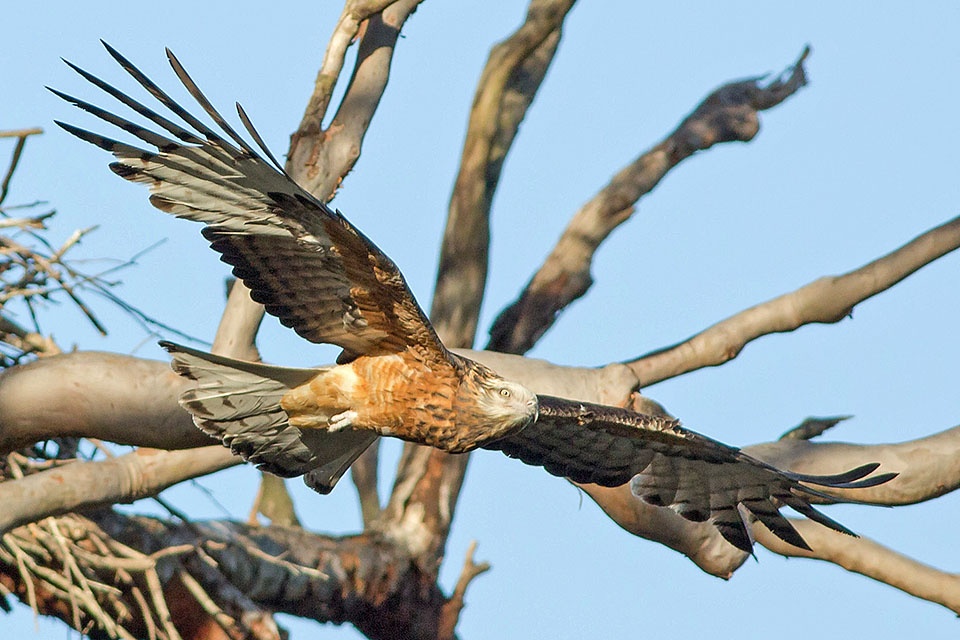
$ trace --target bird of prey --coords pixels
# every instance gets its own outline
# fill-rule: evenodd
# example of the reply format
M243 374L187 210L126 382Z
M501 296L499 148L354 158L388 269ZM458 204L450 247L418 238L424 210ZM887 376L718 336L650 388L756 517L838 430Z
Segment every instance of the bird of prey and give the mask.
M830 476L803 475L777 469L738 450L684 428L671 419L541 395L445 348L393 262L345 218L295 183L268 149L239 104L238 115L258 151L218 113L168 49L167 55L174 72L220 132L188 112L119 53L104 43L113 59L182 124L169 119L80 68L67 63L84 78L157 127L147 129L92 104L52 89L58 96L140 140L146 149L58 122L67 131L114 154L111 168L120 177L149 186L151 203L164 212L203 224L202 234L269 313L310 342L335 344L343 349L335 365L308 370L234 360L165 342L176 371L196 382L179 400L200 428L261 469L286 477L303 475L309 487L328 493L353 461L379 436L391 436L458 454L480 448L499 451L576 482L616 486L628 484L640 499L672 509L691 521L711 521L731 544L751 552L750 522L755 516L781 539L804 549L807 545L778 509L784 504L837 531L851 532L809 505L811 497L832 500L815 487L861 488L887 481L893 474L873 474L876 463Z

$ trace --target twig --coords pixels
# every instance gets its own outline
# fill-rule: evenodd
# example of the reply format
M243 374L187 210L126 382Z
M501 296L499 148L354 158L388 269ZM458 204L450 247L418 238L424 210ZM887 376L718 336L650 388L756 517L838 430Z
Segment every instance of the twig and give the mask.
M471 541L466 554L464 564L459 578L450 599L442 606L437 636L441 640L448 640L454 638L455 628L461 612L464 607L466 590L473 579L492 568L488 562L474 563L474 556L477 545L476 541Z
M33 135L38 135L43 133L43 129L38 127L32 127L32 128L9 130L0 130L0 138L9 138L13 137L20 138L24 138Z
M197 581L186 570L181 570L176 574L184 586L202 608L228 636L239 640L245 637L245 632L239 626L238 622L220 608Z
M789 430L780 436L780 439L795 439L808 440L821 435L841 422L854 417L849 415L844 416L828 417L808 417L799 425Z
M4 201L7 195L10 182L19 162L27 137L34 135L38 135L43 133L42 128L31 128L11 131L0 131L0 138L16 137L17 141L9 166L0 185L0 205Z
M7 229L15 227L23 230L28 229L46 229L45 221L56 213L52 211L41 215L22 218L8 218L0 219L0 229Z
M135 585L131 585L130 592L138 607L146 628L148 640L157 640L157 628L152 611L143 594L142 590Z
M167 636L168 640L182 640L180 635L173 623L172 616L167 606L158 574L154 568L150 568L144 575L150 599L159 621Z

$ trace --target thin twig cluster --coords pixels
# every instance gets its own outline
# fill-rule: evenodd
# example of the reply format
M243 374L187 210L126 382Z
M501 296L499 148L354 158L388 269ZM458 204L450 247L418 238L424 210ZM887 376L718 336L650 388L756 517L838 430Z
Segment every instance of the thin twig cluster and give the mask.
M120 543L105 533L91 520L75 514L60 517L49 517L5 533L0 540L0 563L14 569L20 578L15 587L26 592L20 596L35 612L50 612L49 607L41 607L42 600L55 600L61 602L63 616L73 628L86 634L99 630L114 638L146 637L152 640L179 640L180 636L173 626L158 572L160 558L192 551L192 547L164 549L161 553L148 556ZM53 466L68 463L62 460L35 461L15 453L6 457L5 471L11 481ZM0 583L5 595L10 592L7 585Z
M157 328L184 335L139 311L113 292L119 281L108 279L110 275L134 264L143 251L128 260L110 262L106 268L96 273L88 273L78 268L79 260L70 259L83 238L95 230L96 226L76 230L58 246L49 242L47 222L57 212L51 209L38 214L29 213L45 204L41 201L11 206L4 205L12 178L21 160L26 138L43 132L40 128L0 132L0 138L13 138L17 140L11 159L0 184L0 367L4 368L18 364L32 357L43 357L61 353L62 349L41 327L40 312L45 305L58 302L63 296L79 311L100 335L107 335L107 329L81 294L91 293L106 299L129 315L151 336ZM28 212L27 216L15 213Z

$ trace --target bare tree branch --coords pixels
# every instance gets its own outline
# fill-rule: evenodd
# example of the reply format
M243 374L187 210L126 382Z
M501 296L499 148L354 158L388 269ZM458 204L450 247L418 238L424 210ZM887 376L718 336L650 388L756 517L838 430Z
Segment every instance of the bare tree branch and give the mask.
M760 525L755 525L753 529L757 541L769 549L786 557L801 557L822 560L836 564L848 570L887 584L916 597L941 605L960 615L960 575L941 571L900 554L868 538L852 538L820 526L809 520L790 521L812 548L812 553L785 544Z
M30 128L11 130L0 130L0 138L24 138L33 135L38 135L43 133L43 129L38 127L30 127Z
M806 48L797 61L780 77L764 85L756 78L729 83L712 92L670 135L617 173L606 186L577 211L548 257L517 299L499 314L490 331L489 350L521 354L529 350L553 324L561 311L572 302L585 294L593 282L590 270L593 257L602 242L621 224L630 218L639 199L654 189L670 170L687 158L718 143L751 140L759 130L759 112L776 106L806 84L803 63L810 51Z
M363 139L386 87L395 46L403 25L422 0L398 0L391 2L347 2L327 50L303 119L298 129L292 136L287 168L299 184L323 200L329 200L359 158ZM327 110L334 85L341 72L346 49L365 21L366 27L360 40L357 62L340 106L327 129L322 130L322 119Z
M337 82L342 72L348 48L353 44L360 31L362 23L372 15L381 11L391 4L394 0L380 0L376 2L347 1L339 18L329 42L301 123L291 139L289 168L293 166L307 166L306 175L315 174L321 170L317 166L317 160L322 124ZM311 146L308 161L293 158L302 141Z
M255 343L257 333L265 314L264 307L251 299L249 290L240 280L231 280L228 286L228 295L227 302L215 335L212 346L213 352L248 361L260 361L260 355Z
M806 324L817 323L836 323L850 315L855 305L891 287L932 261L960 247L960 216L928 231L898 249L855 270L838 276L823 277L792 292L745 310L708 328L683 342L645 355L624 364L632 370L642 385L646 386L703 367L720 365L736 357L746 344L764 335L792 331Z
M472 106L459 170L451 197L449 212L442 244L431 318L444 342L449 346L470 347L473 343L486 280L489 244L489 214L494 193L498 185L503 163L521 123L554 57L561 35L563 21L574 4L574 0L531 0L524 23L510 37L493 47L481 76Z
M491 569L488 562L475 563L474 556L477 546L476 541L472 541L467 551L463 567L452 595L442 608L437 636L439 640L452 640L455 636L455 629L461 612L465 605L464 601L466 590L473 579Z
M241 463L240 459L219 444L202 448L179 451L162 451L143 448L119 457L95 462L80 462L59 466L12 481L0 482L0 500L5 500L5 508L0 516L0 533L42 518L103 505L134 501L141 498L155 495L164 489L185 480L205 475Z
M382 510L378 488L378 466L379 440L375 440L353 464L350 469L351 477L358 493L363 523L365 528L369 527L381 517Z
M779 439L790 439L809 440L819 436L840 423L853 417L850 414L845 416L825 417L808 417L800 424L781 435Z
M0 342L8 344L22 354L34 354L45 356L61 353L61 349L50 336L46 336L39 332L26 329L11 319L0 315Z
M188 414L179 407L175 400L186 387L184 380L169 369L169 364L107 353L83 352L49 357L28 364L9 368L0 373L0 452L13 451L36 442L63 436L91 437L116 443L170 449L211 445L211 439L196 428Z

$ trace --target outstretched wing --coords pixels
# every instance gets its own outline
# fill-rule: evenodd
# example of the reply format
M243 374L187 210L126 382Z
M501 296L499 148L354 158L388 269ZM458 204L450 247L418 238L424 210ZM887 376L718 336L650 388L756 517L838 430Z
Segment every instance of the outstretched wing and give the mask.
M725 539L746 552L751 552L753 542L748 521L750 513L784 541L804 549L810 548L785 517L779 513L779 505L786 505L828 527L853 536L853 532L811 507L810 497L838 501L807 485L836 488L862 488L886 482L896 474L880 474L867 478L879 465L871 464L833 476L813 476L781 471L738 450L681 427L678 421L637 413L623 409L539 395L539 419L519 432L484 446L576 482L618 486L630 483L633 493L650 504L669 507L691 522L711 520Z
M238 104L241 121L267 159L260 156L212 106L168 49L169 62L182 83L222 132L218 133L185 110L120 54L104 42L109 54L144 88L187 126L179 125L133 99L89 73L67 62L81 76L164 131L156 133L89 103L52 89L57 95L146 143L146 150L63 123L57 123L67 131L110 152L118 159L110 168L121 177L150 186L152 204L165 212L204 224L203 234L250 290L253 298L308 341L339 345L349 355L394 353L418 346L422 354L445 360L446 352L394 263L344 218L297 185L272 156Z

